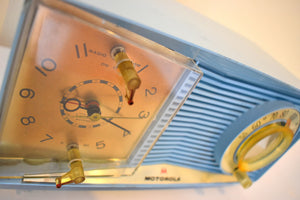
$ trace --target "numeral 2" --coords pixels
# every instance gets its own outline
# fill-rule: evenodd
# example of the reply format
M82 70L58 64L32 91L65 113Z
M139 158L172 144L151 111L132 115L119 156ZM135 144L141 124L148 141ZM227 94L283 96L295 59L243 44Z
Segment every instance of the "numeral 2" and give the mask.
M150 88L152 89L145 89L145 96L151 95L155 95L157 92L157 88L155 87Z

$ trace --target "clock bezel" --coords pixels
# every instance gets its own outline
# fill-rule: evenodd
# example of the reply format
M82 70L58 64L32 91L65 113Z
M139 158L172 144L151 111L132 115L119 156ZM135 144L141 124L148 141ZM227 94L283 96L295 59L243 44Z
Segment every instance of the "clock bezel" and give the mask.
M126 166L130 172L127 169L125 174L130 174L140 165L165 129L193 89L200 80L203 74L197 67L192 60L182 55L155 43L134 33L109 22L106 22L106 26L110 27L113 31L120 29L122 33L130 32L135 36L129 39L141 40L144 41L146 45L145 47L150 51L157 51L169 59L179 63L186 63L186 69L181 78L172 91L178 91L178 94L173 94L165 101L164 105L160 110L156 118L151 124L141 140L136 146L135 149L128 160L130 160ZM32 2L28 1L25 5L25 11L22 16L22 20L18 30L17 37L18 39L15 43L8 66L10 66L6 75L4 87L2 89L1 109L2 117L0 123L1 125L7 113L8 108L3 105L8 105L11 100L17 77L18 71L18 67L22 61L23 56L26 48L26 44L29 36L35 14L38 8L39 3L46 3L49 7L48 3L55 6L55 3L46 0L44 1L33 0ZM157 44L154 48L153 43ZM169 112L162 112L166 110ZM60 3L60 1L54 1Z

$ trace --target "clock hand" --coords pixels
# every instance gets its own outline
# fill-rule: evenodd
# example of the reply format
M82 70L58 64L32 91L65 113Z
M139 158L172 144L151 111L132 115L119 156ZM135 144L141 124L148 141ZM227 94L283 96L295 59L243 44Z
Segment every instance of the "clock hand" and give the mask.
M91 116L72 116L75 117L84 118L88 118L93 121L97 121L101 119L120 129L124 131L123 134L124 137L131 134L131 132L130 131L115 123L108 119L113 118L129 118L129 119L132 117L118 117L104 116L98 115L97 117L93 118L92 119L93 115ZM138 118L134 118L135 119L141 119L137 117ZM95 112L94 114L96 114ZM133 120L133 116L132 118Z
M94 109L98 109L95 107L99 107L100 104L102 108L103 107L107 110L112 111L110 112L115 112L115 110L111 108L111 107L101 103L101 101L95 100L97 98L89 97L82 98L78 97L74 97L70 98L63 97L63 98L60 103L62 103L65 110L69 112L74 112L80 109L88 110L92 110L91 106L92 107L94 107ZM99 111L99 110L97 111L98 113ZM97 112L96 111L92 111L95 112ZM90 100L87 100L88 99Z
M111 112L115 112L115 109L112 108L102 103L101 102L100 100L99 102L102 108L106 108L105 109L110 111Z
M64 97L62 101L60 103L64 104L63 105L64 110L69 111L67 112L72 112L76 111L81 108L85 109L86 108L82 107L82 103L79 99L75 98L70 98L68 99Z
M93 121L97 121L104 118L110 119L111 118L129 119L142 119L138 117L131 117L115 116L103 116L98 113L94 113L90 116L84 115L80 115L72 116L70 117L79 118L88 118L92 120Z
M87 116L90 120L95 121L97 121L101 119L113 118L134 119L140 119L137 117L131 117L113 116L102 116L101 114L100 103L96 100L91 100L86 103Z
M79 116L78 115L73 117L84 118L88 118L92 121L97 121L101 119L120 129L124 131L123 134L124 137L131 134L131 132L123 127L115 123L110 120L111 118L115 118L134 119L141 119L137 117L136 117L108 116L101 116L101 111L99 102L96 100L90 100L86 102L84 107L81 106L82 102L79 100L75 98L71 98L73 99L68 99L64 101L64 109L68 111L74 111L79 109L80 108L86 109L87 113L87 115ZM67 103L72 105L77 105L77 107L70 109L68 109L68 106L66 106Z
M64 99L64 100L60 102L63 103L64 107L64 109L68 111L69 112L73 112L78 110L79 108L87 110L88 109L92 106L93 106L92 104L94 104L94 106L100 106L98 105L101 103L95 100L92 100L87 102L80 100L76 98L70 98L68 99ZM101 107L104 107L109 110L113 112L115 111L111 108L103 104L101 104Z
M119 128L124 131L123 135L125 136L129 134L130 134L132 133L128 130L113 122L105 118L102 118L102 120L103 120L118 128Z
M101 111L99 102L96 100L91 100L86 103L88 117L93 121L97 121L97 120L101 119L120 129L124 131L123 136L129 135L130 133L130 131L124 128L108 119L101 116Z

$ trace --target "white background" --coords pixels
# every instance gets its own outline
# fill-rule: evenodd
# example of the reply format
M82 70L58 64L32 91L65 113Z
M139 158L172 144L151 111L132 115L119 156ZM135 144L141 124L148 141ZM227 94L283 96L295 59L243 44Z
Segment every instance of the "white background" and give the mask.
M272 0L258 1L260 0L238 1L231 0L223 1L193 0L179 0L182 4L184 10L190 9L191 13L196 12L223 25L231 30L240 34L254 43L264 51L270 55L288 71L294 74L299 80L300 74L300 62L299 58L300 54L300 1L296 0L288 0L284 1ZM37 190L33 188L25 189L0 189L0 199L99 199L187 199L260 199L300 199L299 181L300 177L299 169L300 159L299 155L300 151L300 144L298 143L282 158L259 180L249 189L245 190L238 185L212 188L181 189L163 190L134 190L112 191L80 190L53 189ZM12 32L18 15L10 9L18 10L20 0L0 0L0 27L2 27L0 34L0 44L9 46L11 44ZM4 71L8 49L0 48L0 57L1 71ZM216 44L213 49L209 45L204 47L210 49L215 50L222 54L235 55L224 51L222 45ZM113 12L113 5L116 1L107 1L101 0L102 6L106 9ZM11 15L9 22L5 21L5 12ZM272 65L268 66L270 73L275 70ZM130 13L129 18L134 18L134 14ZM130 6L138 2L133 0ZM180 12L175 14L180 16ZM160 24L156 20L154 23ZM240 61L244 61L241 57Z

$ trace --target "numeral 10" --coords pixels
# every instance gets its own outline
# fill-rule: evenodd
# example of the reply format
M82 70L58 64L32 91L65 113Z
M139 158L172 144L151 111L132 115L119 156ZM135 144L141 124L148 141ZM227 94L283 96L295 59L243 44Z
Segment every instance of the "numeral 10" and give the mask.
M53 59L49 58L46 58L42 60L40 68L39 66L35 66L35 69L39 72L44 76L47 76L47 72L50 72L55 70L57 66L55 61Z

